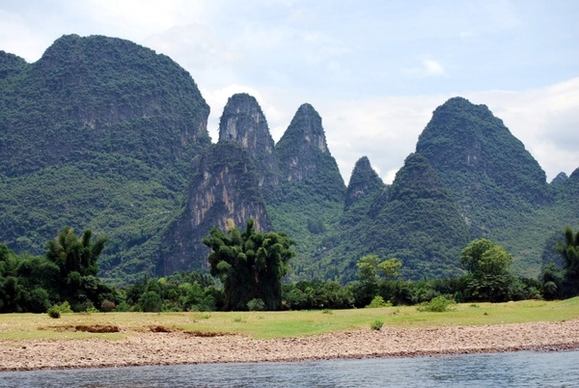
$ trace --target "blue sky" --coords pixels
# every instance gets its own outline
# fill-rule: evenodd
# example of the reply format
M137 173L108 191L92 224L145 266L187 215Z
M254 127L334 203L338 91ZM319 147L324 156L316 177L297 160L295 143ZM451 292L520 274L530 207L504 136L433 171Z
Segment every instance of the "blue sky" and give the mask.
M4 1L0 2L0 49L17 54L32 62L59 36L67 33L108 35L129 39L170 56L191 73L212 109L209 125L210 133L215 137L219 117L228 96L235 92L245 91L255 95L265 111L274 139L279 139L300 103L313 103L323 117L330 147L346 180L357 158L366 154L385 180L390 181L414 146L432 111L451 96L462 95L474 102L487 104L536 157L551 178L560 171L570 172L579 165L579 12L579 1L192 1L98 0L76 1Z

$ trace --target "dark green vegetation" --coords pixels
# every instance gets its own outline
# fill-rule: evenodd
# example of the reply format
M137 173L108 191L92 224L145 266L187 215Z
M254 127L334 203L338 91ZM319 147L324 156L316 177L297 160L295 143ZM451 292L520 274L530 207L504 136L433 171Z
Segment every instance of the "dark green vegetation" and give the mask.
M212 275L218 277L223 284L224 292L224 309L229 310L243 310L247 308L254 309L263 306L259 309L278 310L281 306L281 280L287 272L288 261L293 255L291 248L292 242L283 234L274 232L256 233L254 222L249 220L245 229L241 231L232 225L225 233L218 229L213 229L208 237L204 238L204 243L211 248L209 260Z
M329 234L323 244L324 249L315 252L321 263L320 270L327 268L329 276L348 280L353 278L356 258L371 253L385 257L396 256L404 261L404 276L416 279L457 275L462 272L458 259L460 250L468 240L479 238L489 238L507 247L513 253L513 268L517 273L530 277L537 277L548 255L553 256L552 243L546 248L546 237L556 234L561 224L579 225L579 171L575 171L568 179L561 175L550 185L546 183L544 172L524 147L484 105L474 105L462 98L453 98L437 108L419 139L415 153L410 155L391 186L381 189L376 177L356 165L347 192L355 192L365 179L368 188L358 200L347 199L337 233Z
M56 238L48 243L47 253L44 257L23 256L19 257L2 245L0 245L0 312L44 312L53 304L63 301L70 303L75 311L84 311L103 305L103 301L115 299L114 291L100 280L97 275L98 266L97 261L106 241L100 238L93 241L92 231L85 231L81 236L77 236L71 228L66 228L60 232Z
M573 296L579 294L579 231L575 232L570 228L566 228L564 234L561 239L557 242L556 249L562 259L562 264L558 266L555 261L548 263L543 272L542 277L544 285L544 294L546 299L554 299Z
M463 275L459 252L468 241L482 237L498 242L512 253L514 273L535 278L553 257L554 236L561 225L579 226L579 168L568 177L561 173L550 185L536 160L487 107L456 97L438 107L391 186L385 186L364 157L357 163L347 189L327 145L321 117L309 103L300 106L280 141L275 145L259 103L246 93L231 96L221 116L218 144L211 145L206 128L209 109L189 74L167 57L127 41L99 36L82 38L71 34L58 39L36 63L30 64L12 54L0 53L0 241L18 253L42 254L43 242L55 235L61 226L86 227L110 238L101 258L100 275L117 283L131 283L145 276L169 275L177 271L208 271L208 249L201 241L213 225L223 229L228 218L241 225L254 218L258 231L284 230L295 243L296 254L289 275L292 280L323 278L345 283L356 278L356 259L369 254L401 259L403 279L444 278Z
M155 252L163 228L179 209L191 174L190 163L201 147L210 144L205 127L209 109L189 74L169 58L127 41L97 36L83 38L70 34L57 40L36 63L30 64L5 53L0 53L0 222L0 240L15 250L39 254L43 249L42 242L52 237L62 225L87 226L110 237L101 268L107 275L128 280L127 273L153 272L155 268Z
M396 258L382 259L376 255L366 255L357 261L357 280L344 285L334 281L317 280L281 283L292 255L291 242L284 234L273 232L256 232L253 221L249 221L243 232L230 223L226 232L214 228L204 241L211 249L209 260L212 274L218 281L213 280L207 274L195 272L174 274L168 277L146 278L128 287L116 289L105 285L97 276L98 258L105 244L105 239L94 240L91 231L86 231L80 236L75 235L71 228L66 228L48 244L45 257L17 256L4 246L0 246L0 312L48 312L54 318L71 311L143 311L147 312L174 311L314 309L336 309L356 307L379 307L421 304L420 311L447 311L455 301L499 302L526 299L570 297L579 294L578 257L579 234L567 229L564 234L565 243L557 247L566 264L560 269L546 268L540 280L518 277L510 271L511 255L501 246L487 239L474 240L463 249L461 260L467 275L451 278L414 281L400 279L402 262Z

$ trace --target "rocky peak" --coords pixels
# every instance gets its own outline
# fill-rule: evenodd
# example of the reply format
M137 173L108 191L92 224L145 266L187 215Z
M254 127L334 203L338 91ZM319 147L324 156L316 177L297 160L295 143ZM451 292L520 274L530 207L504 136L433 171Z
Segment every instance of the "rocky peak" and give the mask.
M235 143L247 150L259 160L269 157L273 152L274 146L274 142L270 134L266 119L257 101L253 96L243 93L235 94L229 98L221 117L219 129L219 142L224 142Z
M303 103L298 109L285 133L280 141L280 145L286 142L291 142L302 149L311 148L316 149L325 154L329 154L324 130L322 126L322 120L320 116L313 106L308 103Z
M307 182L307 185L314 187L320 192L324 192L327 197L342 202L344 197L344 183L335 160L329 152L322 123L321 117L310 104L304 104L299 107L288 128L275 147L275 154L278 164L278 173L282 181L293 183L300 182Z
M372 168L369 160L366 156L362 156L356 163L351 176L349 184L347 188L345 202L347 208L357 201L361 199L378 193L384 188L384 184L376 172Z

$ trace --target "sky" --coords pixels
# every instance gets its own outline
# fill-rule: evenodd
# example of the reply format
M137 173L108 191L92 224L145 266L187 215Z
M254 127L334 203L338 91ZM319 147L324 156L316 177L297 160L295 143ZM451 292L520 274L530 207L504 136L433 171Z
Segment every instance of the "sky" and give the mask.
M549 181L560 171L570 174L579 163L579 0L478 1L377 1L209 0L75 0L0 0L0 49L20 56L31 62L38 60L49 45L61 35L75 33L83 36L97 34L128 39L171 57L191 74L211 108L208 130L216 140L219 118L228 97L237 91L255 95L263 110L275 141L279 140L300 104L310 102L322 116L329 146L347 183L356 159L366 155L385 182L390 183L407 155L415 150L416 141L436 108L451 97L461 95L478 104L486 104L524 144L545 170Z

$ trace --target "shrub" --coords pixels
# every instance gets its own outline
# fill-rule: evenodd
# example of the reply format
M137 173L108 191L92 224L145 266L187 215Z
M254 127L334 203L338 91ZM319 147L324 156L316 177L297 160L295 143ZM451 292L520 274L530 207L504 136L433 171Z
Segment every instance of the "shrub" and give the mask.
M370 324L370 328L373 330L378 331L383 327L384 323L384 321L380 319L376 319Z
M123 301L117 305L116 306L114 310L114 311L119 312L127 312L131 311L131 307L127 302Z
M256 298L252 299L247 303L248 310L249 309L251 311L261 311L265 310L265 304L262 299Z
M61 313L62 314L67 313L71 313L73 312L70 305L68 301L64 301L63 303L54 305L48 310L49 316L51 311L55 311L59 313L57 317L52 317L55 318L59 318Z
M149 291L144 293L139 300L139 305L140 303L141 309L145 312L160 312L162 307L162 302L161 298L157 292L153 291Z
M39 287L34 289L33 289L28 297L28 306L30 311L34 313L41 313L46 312L49 307L50 307L49 296L48 292L44 289Z
M417 309L422 312L444 312L452 310L455 303L455 301L444 296L440 295L432 299L430 302L420 305Z
M367 305L366 308L375 308L386 307L390 307L393 305L389 302L386 302L382 296L375 296L370 303L370 304Z
M99 312L100 311L96 308L95 307L91 301L88 301L82 304L82 312L90 314Z
M48 313L49 317L56 319L60 318L61 317L61 313L58 308L58 306L53 306L48 309Z
M110 312L116 309L116 305L114 302L107 299L104 300L103 300L100 307L101 307L101 311L106 312Z

